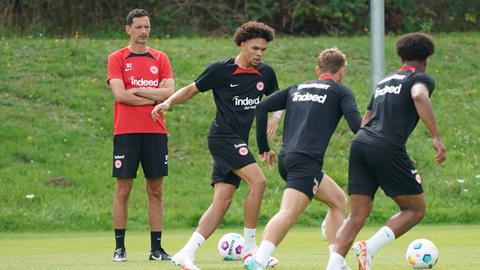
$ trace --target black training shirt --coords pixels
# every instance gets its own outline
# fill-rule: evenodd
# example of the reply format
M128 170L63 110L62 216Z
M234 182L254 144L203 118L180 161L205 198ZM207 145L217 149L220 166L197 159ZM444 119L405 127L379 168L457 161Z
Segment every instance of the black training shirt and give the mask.
M207 69L195 80L196 87L202 92L212 89L217 110L215 119L212 122L209 133L209 137L239 137L247 143L255 112L256 105L261 101L263 95L269 95L278 89L278 85L276 75L273 69L268 65L261 63L253 69L243 69L234 63L234 58L230 58L222 61L215 62L209 65Z
M357 132L360 127L361 119L354 96L351 90L342 84L335 82L333 76L324 73L319 80L305 82L301 84L292 86L284 90L275 93L257 105L256 115L257 127L257 142L260 153L270 151L266 135L267 117L268 112L285 109L285 115L283 137L282 153L297 152L306 154L323 162L323 158L330 139L342 116L344 116L353 132Z
M373 145L386 149L395 150L405 150L405 145L409 136L416 126L418 122L419 118L414 102L411 96L411 90L414 84L418 83L422 83L427 87L430 96L434 90L435 84L433 78L422 72L416 72L414 68L410 66L405 66L398 71L388 75L378 83L376 89L371 98L368 109L372 111L371 118L356 136L355 141Z

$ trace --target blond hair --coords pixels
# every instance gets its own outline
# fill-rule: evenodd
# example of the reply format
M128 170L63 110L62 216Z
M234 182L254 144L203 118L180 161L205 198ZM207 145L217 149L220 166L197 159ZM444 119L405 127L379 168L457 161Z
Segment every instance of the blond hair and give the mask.
M317 59L318 63L318 67L324 72L327 72L333 74L337 73L340 69L341 68L347 64L346 56L337 48L335 46L334 48L330 48L325 50L320 53Z

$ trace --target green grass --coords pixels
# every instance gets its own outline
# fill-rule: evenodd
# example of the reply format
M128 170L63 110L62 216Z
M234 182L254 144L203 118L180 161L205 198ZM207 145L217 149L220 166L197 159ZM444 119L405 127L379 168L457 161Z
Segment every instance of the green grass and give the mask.
M111 176L113 100L110 89L105 84L107 54L126 44L126 40L50 39L7 38L1 41L0 52L0 231L90 231L111 229L111 206L115 181ZM480 33L436 34L437 52L429 61L429 71L436 78L437 88L432 98L440 129L448 151L448 159L444 166L435 166L427 130L420 124L410 139L408 146L410 155L415 159L425 185L428 210L424 223L480 223L480 132L477 125L480 114L479 84ZM209 124L215 112L212 96L208 94L198 94L194 99L176 107L166 115L169 136L170 176L165 179L165 230L194 226L211 201L210 173L212 162L206 143ZM264 61L275 67L281 87L314 78L315 58L319 51L335 45L347 54L349 66L344 83L354 90L362 113L368 102L370 89L369 37L347 37L279 38L271 43ZM165 51L170 57L178 87L188 84L212 61L236 55L238 51L230 39L198 38L193 39L179 38L173 39L151 40L150 46ZM352 136L343 120L328 148L324 168L342 187L346 187L348 146ZM143 176L136 180L130 200L129 229L146 230L146 198ZM277 210L284 185L276 170L270 172L264 167L268 180L260 220L262 226ZM395 205L380 192L369 223L381 223L396 211ZM242 226L242 200L247 189L242 185L229 212L223 222L223 226ZM298 223L307 226L318 226L327 208L313 203ZM395 37L386 38L386 69L390 70L400 67L393 46ZM62 176L69 185L47 185L48 180ZM280 140L277 136L273 143L274 149L279 150ZM24 198L28 194L34 194L35 198L31 200ZM251 147L255 152L256 148L252 135Z
M127 254L129 262L125 263L114 263L110 261L113 251L113 233L92 232L56 233L28 233L0 234L0 269L33 269L37 270L86 269L108 270L113 269L160 269L179 269L167 262L149 262L147 258L149 247L149 236L147 232L127 232ZM407 265L404 254L408 243L418 238L427 238L434 242L439 250L439 262L433 269L440 270L460 269L465 270L476 270L480 268L480 259L477 255L480 251L479 241L480 237L478 233L480 226L446 226L431 225L416 227L410 232L380 250L374 257L374 269L402 270L411 268ZM280 269L300 269L304 270L325 269L328 260L327 243L322 237L318 228L304 228L294 227L277 249L274 254L280 261ZM229 230L222 229L218 231L199 249L196 259L197 265L203 269L241 269L241 262L223 262L216 252L216 244L220 237ZM191 234L191 230L173 230L164 235L164 246L172 252L179 250ZM368 237L379 228L368 227L361 232L360 238ZM348 254L347 260L352 269L356 269L356 260L354 254Z

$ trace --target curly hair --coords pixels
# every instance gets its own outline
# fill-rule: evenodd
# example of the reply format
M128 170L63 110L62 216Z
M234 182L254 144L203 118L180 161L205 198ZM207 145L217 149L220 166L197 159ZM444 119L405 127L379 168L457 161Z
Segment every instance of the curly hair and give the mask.
M257 38L262 38L269 42L273 40L275 35L274 29L263 23L254 21L250 21L243 24L239 27L236 30L233 38L236 45L240 46L242 42Z
M133 22L133 18L138 17L143 17L148 16L146 17L150 18L150 14L146 11L143 9L135 9L131 11L130 11L126 18L126 24L130 26L131 26Z
M398 55L403 61L416 60L421 61L426 59L434 53L435 49L435 44L432 38L428 35L424 33L418 32L405 34L399 37L396 42L396 51Z
M338 48L334 47L335 48L330 48L325 50L320 53L317 59L318 63L318 67L324 72L328 72L334 74L341 68L347 64L346 57Z

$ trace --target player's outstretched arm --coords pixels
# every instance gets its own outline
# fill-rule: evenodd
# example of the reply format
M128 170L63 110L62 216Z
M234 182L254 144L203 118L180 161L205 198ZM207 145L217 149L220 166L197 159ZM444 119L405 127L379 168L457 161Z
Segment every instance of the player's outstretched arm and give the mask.
M340 104L344 117L348 124L351 130L354 134L357 133L361 126L362 118L361 118L355 98L351 90L349 88L348 91L342 91L341 100L341 104Z
M270 150L268 144L268 112L274 112L278 114L278 111L284 110L286 106L286 101L288 94L288 89L284 90L278 91L269 96L258 104L257 105L255 110L256 124L256 129L257 145L259 149L259 153L267 152Z
M167 78L169 79L164 79L160 82L159 87L160 88L138 88L134 89L134 91L135 95L146 98L158 102L163 101L170 97L175 91L175 82L173 78Z
M125 88L124 84L122 80L118 78L112 78L109 82L115 101L121 103L129 105L139 106L140 105L151 105L155 103L155 101L142 97L136 96L133 91L127 90Z
M257 147L258 145L260 155L270 151L267 134L268 111L268 107L266 105L265 101L263 101L258 104L257 105L255 111L256 127L256 131Z
M274 161L276 160L275 152L270 149L268 144L267 129L268 107L265 102L260 102L262 103L257 104L255 112L256 116L257 145L259 149L259 160L263 162L267 162L270 170L272 170Z
M196 87L195 83L191 83L191 84L187 86L182 88L176 92L163 102L155 106L151 113L152 119L157 120L159 116L159 113L162 113L169 109L174 104L179 104L184 102L191 98L199 92L198 88Z
M270 140L271 137L272 139L275 134L278 127L279 122L281 117L283 113L283 110L279 110L272 113L272 116L268 119L267 128L267 136Z
M432 145L436 152L436 156L435 158L437 163L440 164L446 160L446 150L441 140L439 131L438 130L431 102L429 98L429 93L427 87L422 83L417 83L412 87L411 94L413 100L418 114L420 118L424 123L429 131L432 137Z

